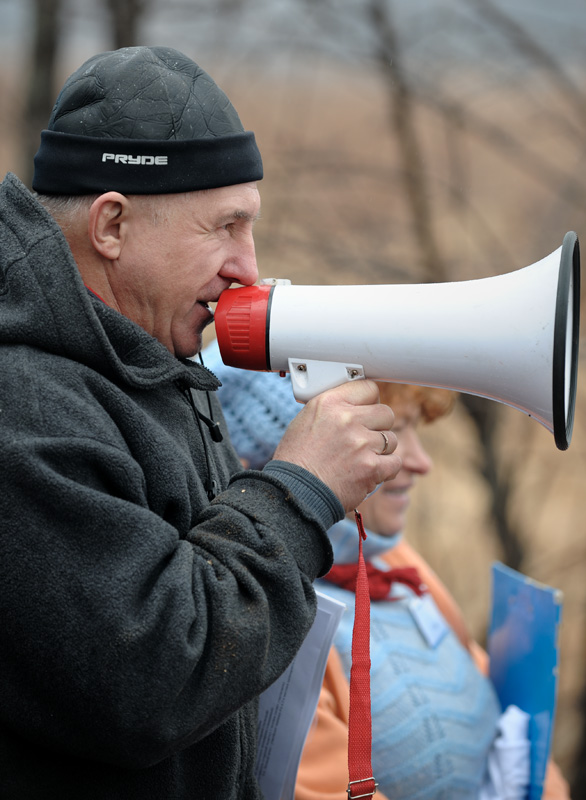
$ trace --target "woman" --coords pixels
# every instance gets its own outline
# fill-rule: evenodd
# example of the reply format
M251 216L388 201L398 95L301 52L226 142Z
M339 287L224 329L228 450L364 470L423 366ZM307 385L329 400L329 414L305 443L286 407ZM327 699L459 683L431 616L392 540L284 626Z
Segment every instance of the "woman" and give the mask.
M381 400L395 411L394 431L398 439L397 453L404 464L396 479L380 486L359 508L367 534L363 547L365 560L383 571L414 566L420 579L412 583L393 582L386 599L371 599L371 646L372 766L379 788L376 796L393 800L479 800L495 796L487 767L502 716L500 706L488 677L488 656L468 633L462 613L437 576L403 536L411 491L417 479L427 474L433 465L416 431L421 422L430 422L447 414L455 401L452 393L443 390L387 383L380 383ZM339 566L357 564L358 538L355 519L348 518L330 529L336 567L315 587L347 604L330 656L314 726L310 731L299 769L295 800L327 800L342 797L347 788L348 692L355 596L342 568L342 578L336 575ZM554 764L549 765L544 798L569 798L567 784ZM426 614L433 614L434 607L440 610L439 626L426 624ZM509 784L507 797L524 796L521 785L517 795ZM419 586L427 587L423 605Z
M430 593L421 604L417 587L395 582L390 591L392 600L371 600L371 675L373 730L372 765L379 788L376 796L382 800L484 800L488 759L501 716L498 701L488 677L488 656L469 635L461 611L443 584L403 536L412 487L431 469L431 461L418 436L418 425L444 417L454 405L454 393L443 390L380 382L381 401L390 405L395 413L394 429L403 466L395 480L379 487L359 508L368 535L364 543L365 558L385 572L392 568L414 568ZM347 753L350 650L354 610L354 591L332 582L339 566L357 563L358 533L354 516L329 529L335 557L335 569L315 587L343 601L347 607L329 658L314 725L309 733L298 774L294 800L336 800L346 796L348 781ZM233 442L244 464L258 470L270 458L285 429L299 409L287 380L272 374L245 371L223 366L216 343L203 352L204 363L221 379L220 399ZM568 800L567 785L556 767L550 764L544 797L548 800ZM425 615L430 608L441 611L434 638L426 639Z

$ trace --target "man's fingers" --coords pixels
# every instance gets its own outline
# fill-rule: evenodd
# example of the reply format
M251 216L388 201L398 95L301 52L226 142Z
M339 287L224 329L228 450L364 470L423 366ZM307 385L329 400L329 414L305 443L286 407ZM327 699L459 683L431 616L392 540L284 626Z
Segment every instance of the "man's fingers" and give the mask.
M357 506L378 484L394 478L401 469L401 459L394 454L398 440L391 429L394 422L394 414L386 404L380 404L379 388L373 381L359 380L343 384L327 391L311 399L291 423L275 452L274 457L297 464L311 472L332 489L347 511Z
M389 406L380 403L380 396L378 387L374 381L361 379L343 384L317 396L307 403L307 407L331 407L346 408L348 412L347 419L356 422L373 431L388 431L392 428L394 421L394 413Z
M380 395L378 387L374 381L366 379L359 379L344 383L339 386L329 390L327 393L337 400L344 400L353 405L366 405L378 403Z
M398 475L402 467L402 461L400 457L392 453L391 455L382 457L378 459L378 466L377 485L393 479Z

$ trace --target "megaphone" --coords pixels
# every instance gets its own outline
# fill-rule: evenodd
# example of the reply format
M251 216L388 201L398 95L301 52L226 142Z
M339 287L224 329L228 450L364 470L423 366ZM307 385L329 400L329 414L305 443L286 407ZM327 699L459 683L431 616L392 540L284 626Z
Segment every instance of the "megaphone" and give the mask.
M568 231L559 249L532 265L500 276L466 281L424 284L316 286L296 286L287 281L270 279L254 286L229 289L220 295L215 314L217 340L224 364L245 369L290 373L295 397L301 402L346 381L362 378L444 388L484 397L513 407L536 419L553 434L558 449L568 448L573 429L578 363L580 299L580 264L578 235Z

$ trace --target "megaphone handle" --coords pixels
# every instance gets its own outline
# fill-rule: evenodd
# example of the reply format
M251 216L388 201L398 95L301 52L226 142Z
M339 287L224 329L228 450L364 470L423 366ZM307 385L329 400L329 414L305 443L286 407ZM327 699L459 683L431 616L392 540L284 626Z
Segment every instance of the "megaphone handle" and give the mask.
M288 358L289 371L294 395L298 402L305 403L318 394L347 382L365 377L363 365L339 362L323 361L295 358Z

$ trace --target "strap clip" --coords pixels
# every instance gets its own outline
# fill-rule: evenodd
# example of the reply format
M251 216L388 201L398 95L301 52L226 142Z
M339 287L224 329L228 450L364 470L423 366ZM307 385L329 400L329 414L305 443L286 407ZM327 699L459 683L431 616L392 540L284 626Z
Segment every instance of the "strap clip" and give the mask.
M347 792L349 800L358 800L358 798L372 797L377 792L378 784L375 780L373 776L371 777L353 781L349 782ZM374 781L374 787L372 791L363 794L357 795L353 795L351 787L356 784L369 782L367 781Z

